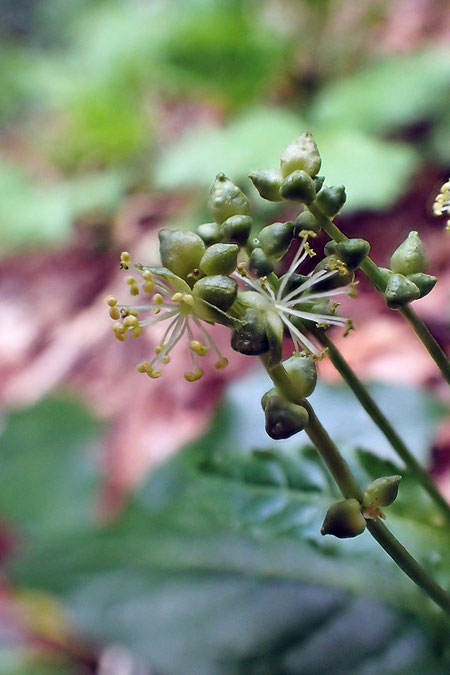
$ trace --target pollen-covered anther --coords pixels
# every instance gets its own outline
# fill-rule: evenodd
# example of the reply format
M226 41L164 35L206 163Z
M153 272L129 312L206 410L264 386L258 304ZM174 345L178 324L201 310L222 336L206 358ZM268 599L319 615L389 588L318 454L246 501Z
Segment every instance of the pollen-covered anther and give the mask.
M194 297L190 294L187 293L183 295L182 301L188 305L192 307L195 303Z
M118 340L122 342L125 341L126 337L126 330L122 324L118 323L113 326L113 331L115 336Z
M354 326L352 321L349 317L346 322L346 326L344 334L344 338L348 336L353 329L354 331Z
M219 370L218 371L222 370L227 367L229 362L227 358L223 357L221 357L214 365L215 370Z
M190 343L190 350L199 356L205 356L208 350L208 348L199 341L197 340L192 340Z
M129 269L129 268L131 257L129 253L125 251L121 253L120 258L121 263L120 264L120 268L125 270Z
M130 275L126 277L126 282L130 287L130 294L134 296L135 296L139 294L139 289L136 281L134 277Z
M316 256L316 252L312 249L307 241L305 241L304 245L304 249L308 256L309 255L312 259L312 257Z
M183 297L183 293L179 292L177 292L173 294L171 298L172 301L178 303L182 301Z
M152 372L153 369L149 362L144 362L140 364L138 364L136 368L139 373L148 373Z
M162 371L158 370L154 370L147 372L148 376L153 379L157 379L162 376Z
M247 275L246 267L244 262L242 262L238 264L236 270L241 277L245 278Z
M120 312L118 308L116 307L117 303L117 299L113 296L109 296L106 301L108 306L110 307L109 314L110 317L114 320L118 320L120 317Z
M347 294L349 298L353 299L356 297L357 293L357 287L359 283L359 282L357 279L350 284L350 289Z
M189 372L189 371L184 373L184 378L189 382L193 382L197 381L202 377L203 373L203 371L199 368L198 368L193 372Z

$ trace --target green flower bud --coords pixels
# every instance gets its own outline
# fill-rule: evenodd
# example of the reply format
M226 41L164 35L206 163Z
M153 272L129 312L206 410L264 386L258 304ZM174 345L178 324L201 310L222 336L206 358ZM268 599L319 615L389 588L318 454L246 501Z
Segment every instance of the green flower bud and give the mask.
M318 280L314 285L314 291L325 291L344 286L352 282L354 278L354 272L348 268L346 264L335 255L334 254L326 257L314 268L314 273L322 270L332 271L336 273L323 280Z
M207 248L199 264L200 269L208 276L215 275L230 275L235 270L237 263L237 259L239 251L239 247L235 244L216 243Z
M313 180L314 182L314 186L317 194L318 191L319 192L323 185L325 178L324 176L320 176L316 175L318 176L314 176Z
M387 306L392 309L399 309L420 297L420 290L414 283L401 274L394 273L389 276L385 291L385 297Z
M317 380L317 370L315 362L313 358L303 353L299 354L295 354L287 360L282 363L287 372L297 395L300 398L305 398L311 395L315 388Z
M255 171L249 174L249 177L262 198L272 202L277 202L282 200L280 193L281 177L280 173L271 169Z
M291 403L279 394L276 389L272 389L262 397L261 404L264 411L266 420L265 427L267 434L275 440L286 439L304 429L308 423L309 417L306 409L302 406Z
M317 193L316 202L322 212L330 218L334 217L340 211L346 200L345 186L333 186L329 187L324 187Z
M305 210L297 216L295 223L295 234L297 235L303 230L309 230L314 232L319 233L321 229L321 227L317 220L309 210Z
M322 535L330 534L340 538L351 538L363 533L366 527L366 521L361 512L361 506L356 499L347 499L335 503L330 506L325 517L321 530Z
M253 221L251 217L244 215L237 215L227 218L220 226L220 231L223 238L228 242L237 244L240 246L245 246L251 231Z
M161 263L168 269L176 275L186 280L188 276L194 269L198 268L201 259L205 251L205 245L203 241L197 234L187 231L163 229L159 231L160 251Z
M223 317L223 312L226 312L233 304L237 296L238 287L236 281L225 275L206 276L195 283L192 292L195 303L195 314L200 318L206 321L215 322L221 322Z
M407 278L415 284L419 288L420 294L419 298L426 296L434 287L437 282L437 278L434 276L422 273L416 273L414 274L407 275Z
M295 273L291 273L284 275L280 278L280 283L286 279L285 287L285 291L284 291L286 295L292 291L298 288L310 278L306 275Z
M291 173L298 170L306 172L309 176L313 177L317 175L320 169L321 163L321 159L316 145L310 132L305 130L297 140L289 144L283 152L280 159L281 174L283 178L287 177Z
M378 270L381 276L386 287L387 284L389 280L393 273L390 269L386 268L378 267Z
M267 352L270 356L268 366L273 367L281 361L282 353L283 325L277 313L271 309L270 305L258 292L250 291L240 291L236 305L238 307L241 324L232 331L231 345L234 350L247 355L259 355Z
M402 479L402 475L393 475L395 476L383 477L375 480L369 484L364 494L363 502L363 506L368 508L373 507L385 507L391 505L397 497L399 484Z
M249 202L245 194L222 173L219 173L211 190L208 205L217 223L220 224L232 216L237 215L247 215L249 212Z
M349 269L356 270L367 256L370 250L370 244L365 240L358 238L353 238L337 243L336 248L336 255L345 262Z
M406 275L417 273L425 273L427 268L427 258L426 253L417 231L411 231L408 236L396 250L393 254L390 261L391 268L394 273Z
M262 248L257 247L252 250L250 256L248 265L251 272L257 277L267 276L273 271L274 267L271 261L267 257Z
M282 197L287 200L300 201L298 202L309 204L313 202L316 197L316 193L314 183L309 174L302 170L296 170L289 174L281 183L280 192Z
M280 260L286 253L292 241L294 229L294 223L288 221L284 223L280 222L277 222L262 228L258 235L259 243L264 252L269 259Z
M269 343L264 322L262 318L260 310L252 307L247 307L244 312L242 318L244 325L237 327L232 331L231 342L231 346L233 350L245 355L256 356L265 353L269 350Z
M324 249L324 251L328 257L330 255L336 254L337 248L337 244L334 240L330 240L325 244Z
M211 223L205 223L198 226L197 231L198 234L202 239L206 245L210 245L222 241L223 238L219 226L215 221Z

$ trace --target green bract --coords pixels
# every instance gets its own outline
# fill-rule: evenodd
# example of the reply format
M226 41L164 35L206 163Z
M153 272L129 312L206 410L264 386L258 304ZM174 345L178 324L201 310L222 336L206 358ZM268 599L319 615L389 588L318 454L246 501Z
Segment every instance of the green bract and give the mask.
M331 534L338 538L350 538L355 537L362 533L366 527L366 521L361 512L361 506L356 499L347 499L335 503L330 506L325 517L321 530L322 535Z
M408 275L418 273L425 273L427 269L427 258L426 253L417 231L411 231L408 236L395 251L392 256L390 262L392 271L399 274Z
M261 404L265 414L265 428L268 435L275 440L286 439L299 432L304 429L308 422L309 418L307 411L303 406L291 403L281 396L274 387L262 397Z
M235 270L237 262L237 257L239 252L239 248L236 244L216 243L207 248L201 259L199 266L201 271L208 275L229 275Z
M305 171L308 175L312 177L317 175L321 166L321 158L316 144L310 132L306 131L300 135L298 139L288 145L283 152L280 159L280 164L281 174L283 178L287 177L291 173L298 170Z
M166 229L162 229L159 233L160 249L160 254L162 265L179 277L186 280L193 270L198 268L201 259L205 251L205 245L201 237L192 232Z
M235 215L247 215L249 212L249 202L245 194L222 173L219 173L211 190L208 205L212 212L215 220L219 224L223 223L228 218Z

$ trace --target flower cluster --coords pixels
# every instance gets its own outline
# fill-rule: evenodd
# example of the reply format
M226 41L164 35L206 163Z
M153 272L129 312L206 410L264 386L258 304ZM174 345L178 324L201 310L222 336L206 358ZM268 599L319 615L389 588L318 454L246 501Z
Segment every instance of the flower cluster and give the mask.
M445 183L442 186L439 193L436 198L433 205L433 213L437 216L441 216L445 214L450 216L450 180ZM446 229L450 231L450 218L449 218L446 225Z

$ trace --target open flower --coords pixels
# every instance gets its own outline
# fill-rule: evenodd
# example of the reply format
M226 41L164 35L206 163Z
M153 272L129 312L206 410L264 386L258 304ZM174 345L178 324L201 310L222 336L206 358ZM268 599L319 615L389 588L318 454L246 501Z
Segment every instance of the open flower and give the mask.
M445 215L450 215L450 180L445 183L442 186L439 193L436 198L433 205L433 211L434 215L439 216ZM450 230L450 217L447 221L446 229Z
M170 362L170 354L174 347L183 339L188 339L192 369L184 373L185 380L192 382L199 380L203 373L199 360L212 348L216 353L218 358L214 366L218 370L227 366L228 361L221 353L215 341L205 327L205 322L214 324L214 320L205 319L205 316L215 317L218 312L223 321L227 321L227 314L203 298L190 287L186 281L164 267L147 267L138 263L134 267L141 278L137 280L133 274L126 277L132 297L144 295L145 301L130 305L118 304L117 299L111 295L107 300L110 317L117 321L112 329L118 341L124 341L128 335L137 339L141 334L142 328L166 321L167 327L160 344L155 347L155 354L151 360L137 365L138 372L146 373L150 378L159 378L162 373L161 367ZM130 265L130 255L125 251L121 256L121 268L128 269Z
M307 257L314 254L307 241L308 237L303 236L300 246L286 274L274 285L271 279L264 277L258 279L251 276L242 264L234 274L243 280L252 290L250 294L240 294L241 299L251 304L258 305L266 323L270 323L269 331L283 335L283 325L289 333L293 343L295 352L300 352L305 349L317 358L322 353L304 333L303 323L311 322L320 327L328 327L332 325L351 327L351 320L335 315L339 303L329 302L337 296L352 293L353 284L341 285L341 279L347 278L348 270L344 264L337 259L330 260L320 269L315 270L306 276L296 273Z

